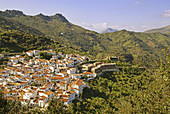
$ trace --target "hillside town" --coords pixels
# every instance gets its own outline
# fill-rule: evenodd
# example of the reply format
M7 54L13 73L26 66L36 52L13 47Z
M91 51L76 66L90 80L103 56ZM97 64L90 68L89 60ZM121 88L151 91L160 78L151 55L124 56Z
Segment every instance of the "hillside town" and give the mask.
M24 56L18 55L10 57L8 63L7 61L7 66L0 70L0 87L4 95L7 100L18 100L24 105L36 106L43 107L48 107L48 101L53 98L57 99L66 105L69 105L74 99L78 99L82 92L84 87L90 87L83 81L85 76L87 80L88 79L94 79L98 73L102 72L101 68L105 70L113 69L112 70L116 69L115 64L104 64L99 62L92 64L86 64L82 65L81 72L77 67L77 65L83 63L87 57L76 54L64 54L60 53L56 54L56 52L51 50L39 51L41 50L31 50L26 52ZM46 53L47 55L51 55L51 58L48 60L41 57L41 53Z
M29 57L23 56L17 55L10 58L5 68L0 70L0 88L3 89L2 94L3 92L7 100L18 100L24 105L30 105L34 106L38 105L40 107L44 107L48 106L48 101L53 97L62 101L65 105L69 105L74 99L78 98L84 87L86 87L86 83L84 82L80 79L84 74L79 74L75 64L77 64L84 61L86 57L73 54L69 55L65 55L61 53L57 54L55 53L57 52L50 50L46 51L42 51L52 55L52 58L49 60L44 59L40 59L40 55L41 51L37 50L32 50L34 51L29 51L25 53ZM30 58L29 60L28 57ZM61 58L60 60L58 59Z

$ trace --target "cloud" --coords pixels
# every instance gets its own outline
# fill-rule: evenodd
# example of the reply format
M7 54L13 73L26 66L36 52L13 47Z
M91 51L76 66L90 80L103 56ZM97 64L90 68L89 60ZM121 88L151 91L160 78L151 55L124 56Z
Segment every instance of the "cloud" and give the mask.
M146 29L151 27L147 25L146 25L142 25L142 28Z
M105 22L101 23L97 23L91 24L83 22L84 23L79 24L82 26L87 29L93 30L99 32L100 32L108 28L119 29L117 30L126 29L131 29L136 28L134 26L130 26L126 27L128 26L114 25L109 25L109 24Z
M136 1L135 4L138 4L136 5L140 4L140 1Z
M94 30L99 32L107 28L108 26L108 24L106 22L100 23L91 24L83 22L82 24L81 22L81 26L82 26L88 29Z
M170 10L165 10L162 15L163 17L170 18Z
M92 24L93 28L96 29L100 29L98 30L103 29L107 28L107 23L99 23L95 24Z
M120 29L120 25L113 25L109 26L109 28L118 29Z
M88 23L82 22L84 23L79 24L82 26L87 29L93 30L99 32L100 32L108 28L111 28L119 30L125 29L128 30L133 30L137 29L136 26L132 26L118 25L114 24L116 25L111 25L105 22L101 23L90 24Z
M151 23L147 24L147 23L139 25L130 25L114 24L110 24L105 22L99 23L92 23L92 24L85 22L78 24L81 26L87 29L92 30L98 32L100 32L108 28L110 28L120 30L125 29L129 31L143 32L144 31L151 29L158 28L162 26L165 26L169 24L169 21L165 21L167 22L153 23Z

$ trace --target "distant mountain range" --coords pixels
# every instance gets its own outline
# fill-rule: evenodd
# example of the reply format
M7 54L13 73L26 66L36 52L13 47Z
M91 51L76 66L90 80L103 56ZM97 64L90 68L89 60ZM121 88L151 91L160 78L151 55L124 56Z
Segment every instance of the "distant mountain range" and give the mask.
M166 48L167 45L170 45L170 34L152 33L142 33L132 32L124 30L116 31L110 33L104 34L100 34L96 32L85 29L79 26L75 25L71 23L61 14L56 14L52 16L47 16L40 14L33 16L26 15L22 12L17 10L7 10L5 11L0 11L0 53L4 50L13 51L24 51L30 49L34 49L39 48L37 49L51 48L65 52L71 53L72 52L79 52L90 55L95 58L101 58L109 56L119 56L123 62L124 61L133 63L137 63L140 65L150 65L150 63L154 63L154 61L159 59L163 54L161 52L162 49ZM13 47L19 47L16 49Z
M108 28L100 32L102 34L103 33L107 33L119 31L116 29Z
M155 32L163 33L170 33L170 25L166 26L161 28L153 29L145 31L145 33L157 33Z

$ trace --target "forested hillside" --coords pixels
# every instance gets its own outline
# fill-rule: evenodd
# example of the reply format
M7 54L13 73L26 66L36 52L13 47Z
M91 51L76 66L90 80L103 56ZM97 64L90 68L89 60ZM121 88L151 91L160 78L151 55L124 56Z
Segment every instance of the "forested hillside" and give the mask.
M161 56L163 56L162 51L162 49L165 49L170 43L170 36L166 34L158 33L150 33L152 34L142 33L131 32L129 31L123 30L118 32L108 33L102 34L101 36L103 39L104 40L100 43L105 47L107 54L111 54L113 53L116 55L122 56L123 55L125 60L126 62L130 61L135 64L145 65L147 64L154 63L154 61L158 61Z
M4 32L2 31L12 30L16 30L26 33L30 34L43 35L40 31L37 30L22 24L16 21L14 21L10 19L0 16L0 31Z
M10 19L6 17L0 16L0 53L5 52L21 52L33 49L55 49L53 50L69 53L76 53L74 52L85 54L87 54L83 52L78 50L74 50L71 46L67 46L64 44L62 44L47 37L42 33L38 30L27 26L22 24L17 21ZM10 12L9 14L9 18L11 16ZM23 14L21 13L15 13L18 14Z
M30 27L40 31L40 32L53 39L60 42L61 43L66 45L70 45L77 49L81 49L85 51L92 50L94 49L93 46L98 44L98 40L97 39L98 37L95 32L83 29L83 28L72 24L64 17L60 14L58 14L51 16L46 16L42 14L31 16L22 15L21 16L21 12L19 13L15 13L18 11L12 10L7 10L7 11L0 13L0 15L2 15L15 21L17 21L22 24ZM94 52L97 51L96 49ZM20 14L20 15L16 15L19 14ZM11 16L12 15L14 16Z
M169 60L170 60L169 56L169 48L167 48L163 50L164 56L166 59L165 63L162 62L162 58L160 58L160 60L157 65L156 69L150 69L146 68L144 69L140 67L134 66L123 66L120 72L106 72L100 76L95 80L89 80L88 83L89 84L91 88L85 88L82 95L79 100L75 101L74 103L69 106L69 111L72 113L103 113L114 113L118 114L141 113L158 113L165 114L169 113L169 97L170 99L169 92L169 74L170 70L169 65L170 65Z
M51 49L55 48L55 47L58 43L53 41L53 40L50 39L42 36L35 35L31 35L18 31L7 31L3 32L0 32L0 52L4 51L7 52L19 52L35 49L48 49L52 48Z
M124 67L124 69L120 72L115 72L105 73L97 79L95 80L91 80L87 83L89 84L91 88L85 88L81 97L80 100L76 101L72 104L69 107L69 111L72 113L103 113L101 114L108 113L124 114L135 113L160 113L165 114L169 113L169 75L169 68L167 68L168 64L167 62L166 65L160 66L160 69L154 70L145 69L145 70L141 69L137 67Z
M162 56L161 50L170 44L170 34L154 33L140 33L132 32L124 30L119 31L110 33L99 34L93 31L87 30L71 23L63 16L61 14L57 14L52 16L46 16L42 14L37 15L33 16L29 16L22 13L24 12L13 10L7 10L0 13L3 18L1 18L1 28L6 29L10 28L21 31L25 33L40 35L43 35L49 38L59 42L63 46L69 47L73 50L79 50L82 52L87 53L95 58L101 59L110 56L118 56L123 61L129 62L133 64L137 64L141 66L147 66L152 67L151 63L159 60L159 57L163 57Z

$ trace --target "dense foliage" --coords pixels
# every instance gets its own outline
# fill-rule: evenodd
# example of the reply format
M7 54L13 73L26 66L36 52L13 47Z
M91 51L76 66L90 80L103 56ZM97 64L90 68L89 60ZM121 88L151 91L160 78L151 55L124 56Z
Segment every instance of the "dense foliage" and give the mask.
M136 67L124 67L121 72L107 72L105 73L97 79L95 80L91 80L87 83L89 84L91 88L85 88L81 97L80 100L76 101L69 106L69 111L72 113L114 113L119 113L123 114L130 113L160 113L165 114L169 113L169 79L169 74L170 70L166 66L160 66L160 69L154 70L148 69L144 69L146 70Z
M128 62L128 61L134 64L137 64L143 66L145 65L148 66L154 65L154 61L158 61L160 57L163 57L162 50L163 49L170 44L170 36L166 35L167 34L155 33L148 34L146 33L139 33L131 32L124 30L116 32L103 34L102 35L101 37L109 40L105 40L105 42L101 42L101 45L105 45L106 51L107 54L110 55L113 53L122 58L119 60L123 60L124 58L124 61Z
M9 30L11 31L0 32L0 52L4 51L6 52L10 51L8 52L19 52L35 49L46 49L50 48L52 49L56 47L54 46L58 44L58 43L53 41L53 40L50 39L43 36L34 35L30 35L19 31L13 31Z
M16 21L14 21L10 19L0 16L0 31L15 30L17 30L21 32L32 34L43 35L40 31L37 30L22 24Z

